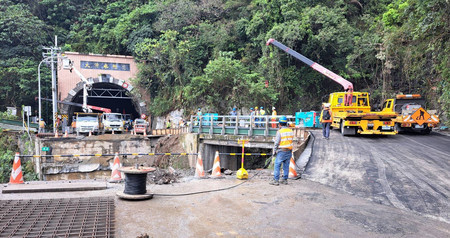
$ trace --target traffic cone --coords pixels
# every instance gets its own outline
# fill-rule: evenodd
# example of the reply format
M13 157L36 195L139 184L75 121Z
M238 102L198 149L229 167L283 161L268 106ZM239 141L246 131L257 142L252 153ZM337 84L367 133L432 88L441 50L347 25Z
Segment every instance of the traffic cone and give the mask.
M147 136L146 130L144 128L144 134L142 135Z
M55 133L55 138L58 138L59 137L58 132L58 130L56 130Z
M68 136L68 131L66 129L64 136L63 137L67 138Z
M89 137L92 136L92 130L91 132L90 130L88 135Z
M22 171L21 167L21 163L18 151L15 155L14 161L11 173L10 182L8 183L13 184L24 184Z
M115 134L113 129L112 131L112 135L114 135Z
M121 172L118 170L121 166L118 153L116 151L112 168L111 179L110 178L109 182L121 182L122 180Z
M196 166L196 170L195 177L203 178L205 177L205 173L203 168L203 164L201 156L201 153L198 153L198 157Z
M221 171L220 164L219 151L216 151L213 167L211 177L214 178L221 178Z
M289 176L287 177L292 178L297 178L298 176L298 175L295 169L295 163L293 158L292 156L290 160L289 171Z

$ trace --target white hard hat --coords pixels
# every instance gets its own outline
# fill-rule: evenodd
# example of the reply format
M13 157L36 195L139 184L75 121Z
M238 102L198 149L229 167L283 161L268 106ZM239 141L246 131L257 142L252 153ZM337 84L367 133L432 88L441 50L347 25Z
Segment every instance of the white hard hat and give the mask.
M327 108L331 107L330 106L330 103L324 103L324 107Z
M273 107L272 106L272 110L275 110L277 108Z

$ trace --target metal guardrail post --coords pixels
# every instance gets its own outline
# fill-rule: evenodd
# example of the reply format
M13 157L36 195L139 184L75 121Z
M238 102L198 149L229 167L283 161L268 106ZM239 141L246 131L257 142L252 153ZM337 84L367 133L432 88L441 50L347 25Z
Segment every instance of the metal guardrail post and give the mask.
M265 119L265 127L264 136L268 136L269 132L269 128L268 125L269 125L268 121L268 117L266 114Z
M211 113L210 118L210 127L209 134L212 135L213 133L213 116Z
M252 136L253 134L253 125L252 127L253 116L250 116L249 119L249 125L248 136Z
M198 134L201 134L202 132L202 123L203 119L202 121L203 117L204 116L199 116L198 121L199 121L199 125Z
M235 126L234 135L238 135L238 123L239 117L237 116L235 116Z
M225 129L226 121L226 117L224 116L222 116L222 126L221 135L225 135Z

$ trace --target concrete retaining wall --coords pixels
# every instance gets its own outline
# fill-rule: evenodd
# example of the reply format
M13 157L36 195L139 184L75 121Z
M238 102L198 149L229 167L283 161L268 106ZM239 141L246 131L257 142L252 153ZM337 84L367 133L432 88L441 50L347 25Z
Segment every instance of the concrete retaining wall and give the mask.
M51 148L49 152L41 152L41 154L56 155L91 154L102 154L127 153L154 153L155 144L159 137L147 139L138 138L118 139L99 140L95 137L85 137L84 139L66 138L57 138L37 139L36 144L37 148L47 147ZM74 179L103 178L109 178L113 161L113 156L84 156L80 157L44 157L37 163L40 167L41 173L41 178L45 180ZM121 163L125 166L130 166L138 162L146 161L151 164L154 157L150 156L140 156L138 161L136 156L120 157Z

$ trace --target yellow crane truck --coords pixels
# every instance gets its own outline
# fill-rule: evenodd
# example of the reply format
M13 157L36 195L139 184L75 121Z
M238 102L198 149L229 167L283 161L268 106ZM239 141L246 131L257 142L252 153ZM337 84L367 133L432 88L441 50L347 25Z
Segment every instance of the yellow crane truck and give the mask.
M387 99L383 105L382 112L393 112L397 114L396 118L393 119L395 131L399 132L409 131L414 132L418 132L422 134L429 134L434 126L435 128L439 123L439 116L424 109L425 101L420 94L408 94L406 95L396 95L396 97L392 99Z
M341 92L331 93L329 99L332 121L331 127L340 129L342 135L371 134L394 135L398 133L394 130L394 124L393 119L397 116L395 112L384 111L380 112L376 112L372 111L369 102L369 93L365 92L353 92L353 84L340 76L293 50L273 39L269 39L265 45L269 45L272 44L306 64L312 68L338 83L344 87L345 92Z

